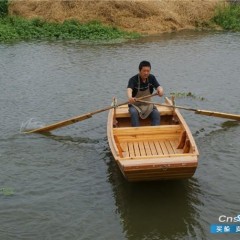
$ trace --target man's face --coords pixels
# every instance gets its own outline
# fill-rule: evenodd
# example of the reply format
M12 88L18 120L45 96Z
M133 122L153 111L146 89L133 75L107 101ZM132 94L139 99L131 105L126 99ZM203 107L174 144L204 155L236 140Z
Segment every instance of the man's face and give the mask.
M140 73L140 77L143 79L147 79L149 76L151 69L150 67L142 67L142 68L139 73Z

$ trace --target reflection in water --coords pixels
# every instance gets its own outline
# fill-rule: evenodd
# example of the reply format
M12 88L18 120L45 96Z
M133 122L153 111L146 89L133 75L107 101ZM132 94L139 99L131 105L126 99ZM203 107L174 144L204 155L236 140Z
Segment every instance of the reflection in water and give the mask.
M95 144L99 142L99 141L95 139L91 139L86 137L78 137L64 136L56 135L50 132L45 132L47 133L38 133L40 134L51 139L61 142L65 143L69 142L76 143L86 143Z
M206 133L202 136L200 137L212 136L216 136L217 134L221 134L222 132L231 131L231 130L236 128L240 126L240 122L238 121L226 121L222 123L221 122L220 126L217 126L217 128L207 133ZM204 128L203 130L200 132L204 132ZM197 132L194 134L197 135L199 134L196 134ZM205 140L206 142L206 139Z
M124 179L113 158L111 156L111 160L108 164L109 180L112 186L116 203L117 210L121 218L124 231L126 235L127 239L179 239L186 236L190 237L201 236L205 236L198 220L199 216L198 206L202 205L202 204L198 197L201 193L197 179L178 181L130 183Z
M238 121L225 121L227 122L223 122L221 125L224 129L228 129L232 127L235 127L240 125L240 122Z
M225 121L219 125L217 124L213 124L214 128L214 130L208 130L208 133L204 128L200 128L200 129L195 131L193 134L194 137L205 138L206 136L210 136L216 134L216 133L220 133L239 126L240 124L240 122L238 121Z

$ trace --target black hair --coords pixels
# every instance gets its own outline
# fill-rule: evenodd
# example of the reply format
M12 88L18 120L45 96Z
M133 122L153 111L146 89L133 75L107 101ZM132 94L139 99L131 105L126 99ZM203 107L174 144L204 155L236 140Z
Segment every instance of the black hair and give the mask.
M151 66L150 62L146 61L141 61L143 62L140 62L139 66L139 70L140 72L142 68L145 67L150 67L151 70Z

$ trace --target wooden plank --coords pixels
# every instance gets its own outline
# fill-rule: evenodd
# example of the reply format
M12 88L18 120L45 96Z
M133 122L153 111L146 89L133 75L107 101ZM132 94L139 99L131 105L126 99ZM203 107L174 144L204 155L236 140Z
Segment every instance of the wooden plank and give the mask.
M130 157L134 157L135 155L134 148L133 147L133 143L132 142L128 142L127 145L128 145L129 153Z
M168 139L167 141L166 139L165 144L169 154L174 154L174 151Z
M119 106L116 110L116 117L123 118L130 118L130 113L129 115L128 106L126 105L122 105L124 106ZM166 115L172 115L173 113L173 109L168 107L162 106L157 106L158 111L159 111L161 116Z
M152 181L153 180L174 179L178 179L189 178L193 176L196 170L196 168L193 168L183 172L178 172L166 171L166 172L159 170L161 171L156 171L134 172L129 172L125 173L126 178L130 181L137 181L148 180Z
M196 166L188 166L180 168L178 167L174 168L169 167L167 168L159 166L156 166L158 167L143 169L138 169L126 168L125 171L127 173L137 173L145 175L145 174L152 173L158 173L163 174L168 172L169 173L176 174L180 174L189 173L195 170L196 170Z
M190 149L190 140L188 139L187 138L183 149L183 153L189 153Z
M179 149L176 149L174 140L169 140L170 145L173 150L174 153L178 153L177 150Z
M149 145L148 141L144 141L143 143L145 148L146 154L147 156L151 156L152 155L151 150L149 146Z
M153 141L157 151L158 156L159 155L164 155L161 147L158 141Z
M173 140L168 140L168 142L173 152L173 154L176 154L177 152L175 147L175 143L174 145Z
M178 134L170 134L164 135L158 134L160 135L155 135L153 139L153 135L135 135L129 136L131 135L127 136L118 136L119 141L130 141L128 142L133 141L146 141L159 140L164 141L166 139L174 139L178 138Z
M132 127L114 128L113 131L114 135L120 136L125 135L123 136L130 135L143 135L145 134L150 135L167 134L171 133L171 134L175 133L180 134L182 130L182 127L179 125L162 125L158 126L148 126L136 127Z
M135 163L139 162L143 163L147 163L151 160L155 160L154 161L163 163L164 160L167 163L173 163L173 161L179 161L175 159L181 159L181 162L182 160L184 164L189 158L190 157L194 157L194 159L198 159L197 158L196 154L188 153L189 154L184 153L180 153L178 154L174 154L156 155L147 156L133 157L127 157L122 159L121 157L120 161L123 163L124 163L129 160L130 160Z
M138 142L134 142L133 145L135 153L136 158L137 157L141 156L139 149L139 145Z
M190 164L197 165L198 161L197 156L195 155L177 154L177 156L173 155L165 155L161 157L157 156L146 156L140 159L121 159L120 164L125 167L138 167L147 168L145 167L149 165L166 164L171 164L175 165L175 164L183 166L184 165L188 165Z
M123 150L118 139L116 135L115 134L114 139L119 153L119 155L122 159L123 157Z
M161 147L163 154L165 155L169 154L164 142L166 141L159 141L159 143Z
M146 156L147 155L145 150L144 145L142 141L140 141L138 142L141 156Z
M120 142L120 144L123 150L123 153L124 157L130 157L127 143L125 142Z
M177 147L178 149L182 149L184 146L186 140L187 134L185 130L182 132L181 132L179 140L179 143Z
M149 145L151 150L152 155L158 155L154 142L155 141L149 141Z
M165 170L160 168L153 169L141 170L125 171L125 174L130 176L130 174L133 178L135 176L144 177L152 177L157 175L162 176L177 176L175 175L179 176L192 175L195 173L196 169L195 167L191 168L175 169L169 169Z

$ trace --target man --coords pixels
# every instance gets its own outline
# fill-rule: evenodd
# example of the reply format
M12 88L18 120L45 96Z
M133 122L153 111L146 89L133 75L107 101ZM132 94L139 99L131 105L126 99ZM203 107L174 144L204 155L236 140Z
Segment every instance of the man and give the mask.
M145 119L149 116L151 119L151 126L155 126L160 124L160 114L156 107L152 104L141 103L136 101L136 97L137 98L149 95L153 93L153 89L156 89L159 96L163 96L163 89L160 85L156 79L154 75L150 74L151 66L150 62L146 61L142 61L139 65L139 73L131 78L129 80L127 88L127 94L129 102L129 110L131 117L131 123L134 128L140 125L139 116L141 119ZM151 101L151 98L144 98L143 100L147 101Z

